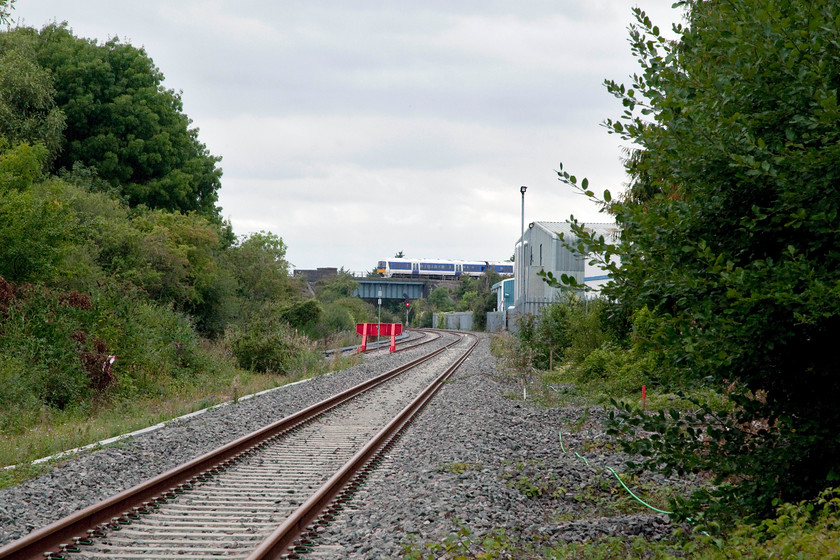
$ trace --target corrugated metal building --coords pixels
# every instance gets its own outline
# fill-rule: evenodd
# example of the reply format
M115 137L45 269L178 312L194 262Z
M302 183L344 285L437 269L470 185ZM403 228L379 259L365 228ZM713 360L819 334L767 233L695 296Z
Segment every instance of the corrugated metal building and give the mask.
M560 289L548 286L538 274L542 271L550 272L557 278L564 274L574 277L578 283L587 283L596 289L609 279L604 271L587 263L585 258L569 250L557 235L563 233L566 243L574 244L578 238L572 234L569 223L563 222L532 222L528 226L523 236L516 245L515 258L515 305L517 312L536 314L542 306L552 302L560 295ZM609 241L616 241L620 232L616 224L586 224L586 228L604 236Z

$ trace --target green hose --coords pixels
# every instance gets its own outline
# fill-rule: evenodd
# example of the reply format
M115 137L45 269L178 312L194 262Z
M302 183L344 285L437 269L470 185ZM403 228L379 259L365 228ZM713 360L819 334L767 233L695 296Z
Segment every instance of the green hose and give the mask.
M615 477L626 491L635 499L640 503L654 511L665 514L673 514L674 512L667 511L659 509L648 504L635 495L625 484L614 470L610 467L606 465L606 469L612 472ZM558 435L561 449L565 454L567 452L563 445L562 436L562 432L558 432ZM587 466L591 466L586 458L575 452L575 455L579 458L584 461Z
M659 509L648 504L642 500L631 491L625 484L621 479L617 473L610 467L606 466L607 469L611 471L618 480L622 486L632 497L645 506L657 512L665 514L673 514L674 512L667 511Z
M588 460L584 457L579 454L580 453L575 452L575 455L579 458L583 460L587 466L590 466Z

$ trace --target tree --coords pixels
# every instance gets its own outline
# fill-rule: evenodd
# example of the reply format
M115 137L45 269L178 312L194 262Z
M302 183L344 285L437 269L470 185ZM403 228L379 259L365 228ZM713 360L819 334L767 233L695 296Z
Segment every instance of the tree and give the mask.
M541 309L537 329L537 335L546 348L548 356L548 371L554 371L555 356L561 357L564 350L571 344L570 325L570 316L572 312L572 306L576 303L571 298L564 302L556 302Z
M447 312L451 311L455 308L455 304L451 297L449 290L443 286L439 286L432 290L428 298L429 301L435 310L443 312Z
M9 192L0 192L0 275L10 281L16 282L51 281L60 275L60 264L70 250L72 237L75 232L73 212L68 206L52 196L41 196L28 190L21 192L13 190Z
M687 26L674 26L678 39L671 44L641 10L635 8L636 24L630 27L631 46L643 69L629 87L608 80L607 87L626 107L622 118L606 121L607 128L636 146L624 164L632 180L627 195L615 201L607 190L602 197L561 167L559 179L580 189L614 215L624 234L616 247L587 235L572 218L583 249L595 250L614 276L604 293L614 304L615 319L626 324L635 310L649 308L648 342L687 384L709 384L729 391L730 407L719 411L698 403L699 413L646 416L625 411L626 426L641 426L662 436L635 442L630 449L647 455L646 465L670 472L711 472L715 487L698 492L682 511L703 507L710 516L769 514L775 499L795 501L816 496L821 489L840 481L840 409L835 404L840 385L832 343L840 337L840 252L838 248L840 200L840 52L835 41L840 31L840 4L827 0L689 0L676 3L685 9Z
M11 11L13 8L16 0L0 0L0 23L9 24L10 22Z
M278 299L288 294L291 289L289 275L289 264L286 258L287 247L281 238L272 232L260 231L241 238L240 243L229 251L229 257L235 274L240 284L242 296L248 299L263 301Z
M4 137L0 136L0 193L12 190L23 191L42 179L44 166L48 158L48 151L43 144L32 145L23 141L10 149Z
M352 297L354 291L359 288L359 284L355 279L352 274L342 269L334 276L318 280L315 284L315 292L316 296L322 303L327 304L332 303L339 299Z
M58 154L63 139L62 132L65 126L65 118L63 113L56 105L53 97L55 92L48 71L40 67L35 61L32 53L23 48L11 48L0 51L0 136L13 145L26 142L34 145L41 144L49 151L49 159L45 162L54 160Z
M101 45L97 41L75 37L65 24L49 24L40 31L24 27L0 34L0 56L6 57L15 52L32 53L33 62L51 73L55 90L54 100L66 118L63 148L52 166L52 171L71 170L79 161L114 187L133 206L141 204L154 208L181 211L196 211L218 219L216 204L221 172L217 167L220 158L212 156L198 139L198 129L190 128L191 120L184 114L180 94L162 87L163 76L143 49L136 48L115 38Z

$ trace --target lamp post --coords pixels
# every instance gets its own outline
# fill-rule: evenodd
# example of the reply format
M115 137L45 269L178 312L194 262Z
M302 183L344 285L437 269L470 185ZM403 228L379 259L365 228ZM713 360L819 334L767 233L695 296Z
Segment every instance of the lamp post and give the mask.
M525 289L525 244L524 235L525 231L524 214L524 198L527 187L525 186L520 186L521 198L521 229L520 252L520 256L521 262L519 263L520 275L520 279L517 281L521 282L520 290L523 295L523 311L524 313L526 296Z

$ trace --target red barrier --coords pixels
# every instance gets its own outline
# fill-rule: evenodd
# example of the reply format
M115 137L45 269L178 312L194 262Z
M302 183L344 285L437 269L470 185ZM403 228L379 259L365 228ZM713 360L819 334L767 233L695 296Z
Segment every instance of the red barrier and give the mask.
M362 344L358 349L359 352L364 352L366 349L366 344L368 336L390 336L391 339L390 352L395 352L395 336L402 334L402 324L398 323L359 323L357 326L357 333L363 336Z

